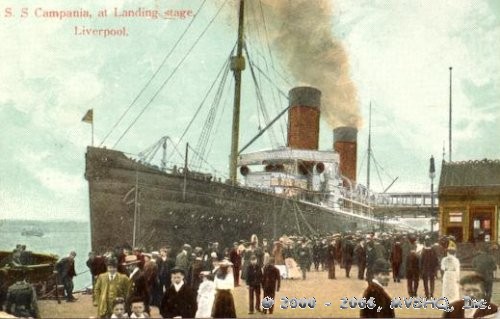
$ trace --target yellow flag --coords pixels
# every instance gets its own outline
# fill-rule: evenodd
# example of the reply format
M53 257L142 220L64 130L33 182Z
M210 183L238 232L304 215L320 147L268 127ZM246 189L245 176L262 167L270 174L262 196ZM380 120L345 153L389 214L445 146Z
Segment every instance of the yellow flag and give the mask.
M82 121L88 123L92 124L93 122L93 109L89 109L82 119Z

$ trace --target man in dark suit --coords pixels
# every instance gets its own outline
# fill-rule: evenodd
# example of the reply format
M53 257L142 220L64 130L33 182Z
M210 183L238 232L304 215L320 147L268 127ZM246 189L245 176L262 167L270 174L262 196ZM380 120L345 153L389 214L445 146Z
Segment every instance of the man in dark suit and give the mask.
M95 252L90 252L89 254L89 258L86 263L86 264L90 271L92 278L92 287L94 287L98 276L103 273L107 272L107 267L105 258L101 256L95 254Z
M230 260L233 265L233 269L234 283L235 287L239 286L239 277L241 266L242 259L240 254L239 251L239 246L238 242L233 242L233 247L230 252L229 257Z
M67 302L73 302L77 300L73 295L73 289L74 287L73 282L73 278L76 274L74 263L74 259L76 256L76 252L71 251L68 257L62 258L56 265L56 270L58 274L60 282L64 285L64 288L66 296Z
M175 266L175 261L169 254L170 247L165 246L160 249L160 258L157 259L158 269L158 274L161 287L161 296L156 296L160 300L162 299L164 290L166 290L170 287L171 283L171 277L170 272Z
M302 272L302 279L305 280L306 278L306 273L310 264L311 257L309 248L308 248L306 243L307 242L303 241L300 243L301 245L297 250L298 262Z
M182 268L174 268L171 272L171 285L165 292L160 308L160 313L163 318L172 318L176 317L189 318L194 318L197 310L197 304L196 295L191 288L184 282L185 272Z
M316 271L319 271L319 267L321 260L321 244L319 240L316 240L312 248L313 258L314 267Z
M394 309L390 309L391 302L391 298L385 290L384 287L388 285L390 278L390 266L388 262L382 258L375 260L372 268L373 278L368 284L368 286L364 292L363 296L367 301L372 297L374 298L374 302L376 306L372 309L366 308L360 310L360 318L395 318ZM379 312L378 308L382 308Z
M367 242L366 255L366 280L370 283L373 278L374 274L373 272L373 268L374 264L377 259L377 252L375 247L375 243L372 239Z
M327 249L327 254L325 262L328 270L328 279L335 279L335 265L336 247L336 243L334 239L328 246Z
M397 238L391 248L390 259L392 267L393 277L394 282L400 282L400 276L399 278L401 263L402 265L403 252L400 240L398 239Z
M254 314L254 306L257 311L260 312L261 292L262 272L261 268L258 264L257 257L253 255L250 259L250 265L248 266L247 273L246 281L249 291L249 314Z
M279 269L274 266L274 259L275 258L271 257L268 264L264 266L262 282L264 293L264 297L271 297L274 301L275 297L275 292L279 291L281 282L280 273ZM269 314L273 314L274 305L269 309ZM263 313L266 314L267 310L264 309Z
M410 246L410 251L407 257L406 262L406 268L407 288L409 297L417 297L417 292L419 283L420 273L420 269L419 258L416 252L416 248L415 244Z
M352 266L354 254L354 245L352 241L353 237L351 235L347 236L346 236L343 242L342 251L342 262L345 269L347 279L348 278L350 277L350 271Z
M362 238L359 243L356 247L354 253L356 257L358 268L358 279L363 280L364 278L366 266L366 249L365 242Z
M475 271L483 277L485 281L485 298L488 303L491 299L492 293L492 289L494 278L494 271L496 271L496 262L493 256L485 252L484 248L482 248L479 253L472 261L472 265Z
M421 252L420 261L420 269L423 281L425 293L426 298L430 298L434 296L435 280L437 274L437 270L440 268L438 257L433 249L432 249L429 236L426 236L425 241L425 245Z
M491 317L499 311L497 305L490 303L483 309L477 308L477 309L466 307L464 308L465 303L464 299L460 299L450 304L450 308L453 307L452 312L443 312L443 318L478 318ZM475 273L464 276L459 282L464 295L474 300L478 301L486 298L485 288L486 282L484 278L478 274Z
M187 244L184 244L181 251L176 257L175 267L183 270L185 274L188 272L189 268L189 262L191 246Z
M147 283L147 279L145 275L143 263L139 260L135 261L126 266L129 268L130 277L130 287L128 295L127 308L128 312L131 313L132 300L142 300L145 308L145 312L150 316L150 298L151 292Z

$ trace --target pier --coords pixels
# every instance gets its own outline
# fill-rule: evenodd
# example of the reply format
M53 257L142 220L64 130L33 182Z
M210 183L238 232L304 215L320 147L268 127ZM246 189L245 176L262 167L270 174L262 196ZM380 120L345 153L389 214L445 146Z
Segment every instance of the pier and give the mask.
M423 193L421 192L402 192L400 193L393 193L379 194L373 212L374 217L379 218L426 218L437 217L437 213L439 209L439 203L436 194L434 197L434 206L432 203L432 197L430 192Z
M238 318L259 318L263 317L278 318L288 317L293 318L316 318L320 317L329 318L359 318L359 309L339 309L342 303L341 298L349 298L356 297L359 301L367 285L366 281L357 279L357 269L355 265L351 270L351 278L346 278L344 269L336 266L336 280L327 280L327 271L308 271L306 280L298 279L292 279L282 280L281 289L276 294L274 315L264 315L257 312L252 315L248 315L248 291L246 286L236 287L233 292ZM92 306L92 295L78 294L78 302L70 303L63 302L59 304L53 300L45 300L39 302L41 317L62 318L84 318L95 317L97 308ZM444 312L438 309L395 309L396 318L441 318ZM283 297L300 299L305 298L309 299L313 297L316 299L316 305L314 309L297 307L293 309L280 310L280 300ZM406 279L402 279L400 283L395 283L391 281L386 289L392 298L407 298ZM492 302L500 305L500 285L496 281L493 286L493 293ZM441 297L441 279L436 280L434 299ZM424 290L422 281L419 282L418 296L424 296ZM152 318L161 318L156 307L152 307ZM462 271L462 276L470 272Z

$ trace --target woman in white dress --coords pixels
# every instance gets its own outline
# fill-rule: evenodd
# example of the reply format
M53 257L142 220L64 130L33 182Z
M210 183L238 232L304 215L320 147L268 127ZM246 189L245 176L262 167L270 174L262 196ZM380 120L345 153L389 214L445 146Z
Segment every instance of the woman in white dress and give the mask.
M231 270L230 272L229 270L232 263L225 259L219 263L219 268L214 270L215 276L214 280L216 292L215 300L214 305L212 311L212 318L236 318L236 311L233 297L232 292L234 289L234 277Z
M460 261L455 256L456 251L454 247L448 247L448 251L447 256L442 259L441 264L441 270L444 271L442 283L442 296L447 298L449 302L451 302L460 299L460 294L459 290L460 288L459 284L460 276Z
M199 274L202 278L202 282L199 287L198 290L197 300L198 308L196 313L195 318L210 318L212 313L212 309L215 297L215 284L209 277L211 272L207 271L203 271Z

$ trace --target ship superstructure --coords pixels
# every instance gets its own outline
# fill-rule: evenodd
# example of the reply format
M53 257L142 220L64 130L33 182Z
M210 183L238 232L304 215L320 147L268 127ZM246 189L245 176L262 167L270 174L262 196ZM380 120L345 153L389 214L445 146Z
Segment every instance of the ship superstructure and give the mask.
M150 164L140 158L135 159L122 152L101 147L87 147L85 176L89 184L92 249L101 253L118 245L129 244L155 250L161 245L168 244L174 247L187 243L204 247L207 242L218 241L228 246L236 240L250 238L251 234L276 239L285 234L292 235L317 236L341 231L373 230L380 222L372 216L371 202L376 198L356 182L357 146L357 129L353 127L338 127L333 130L334 140L330 150L319 150L319 135L321 92L316 88L304 86L294 88L289 92L287 108L278 115L288 114L287 147L243 154L244 148L238 151L241 89L241 72L245 69L244 46L243 27L244 0L240 0L238 38L235 55L228 59L228 67L222 70L233 70L235 82L229 180L225 181L213 178L210 174L200 173L189 167L187 145L184 160L184 167L167 167L165 155L167 139L163 139L153 147L154 151L163 147L164 159L159 167ZM208 124L213 126L216 108L210 108ZM220 91L224 89L225 76L220 76ZM255 82L254 64L250 61L249 66ZM266 128L258 136L276 121L266 121ZM202 148L206 149L207 141L202 139ZM202 134L212 130L203 126ZM238 180L238 167L241 175Z

